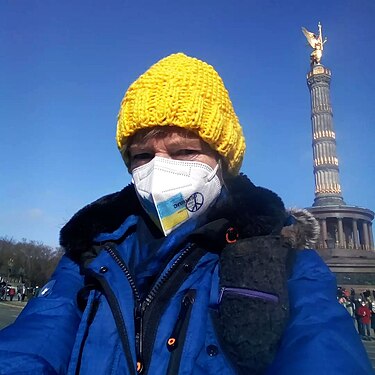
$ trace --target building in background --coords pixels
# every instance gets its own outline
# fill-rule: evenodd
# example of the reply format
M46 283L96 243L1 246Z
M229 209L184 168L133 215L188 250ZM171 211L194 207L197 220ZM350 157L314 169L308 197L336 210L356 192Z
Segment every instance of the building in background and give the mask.
M326 41L322 36L322 29L319 22L318 29L318 34L311 33L304 28L302 30L308 42L313 49L310 59L310 70L307 75L307 84L310 92L311 106L312 139L313 155L313 169L315 180L315 198L312 207L307 208L319 222L321 231L318 249L326 263L336 275L339 285L354 285L368 286L373 289L375 288L375 254L372 224L374 217L374 212L369 209L346 204L342 195L339 174L339 162L336 151L336 138L333 123L333 117L330 92L331 71L321 63L324 45Z

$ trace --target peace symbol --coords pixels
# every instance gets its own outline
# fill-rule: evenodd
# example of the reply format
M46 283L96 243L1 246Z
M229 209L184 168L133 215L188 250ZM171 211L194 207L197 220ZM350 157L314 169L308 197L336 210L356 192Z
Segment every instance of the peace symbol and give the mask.
M199 210L202 206L204 201L204 198L202 194L198 192L194 193L186 200L186 208L191 212L195 212Z

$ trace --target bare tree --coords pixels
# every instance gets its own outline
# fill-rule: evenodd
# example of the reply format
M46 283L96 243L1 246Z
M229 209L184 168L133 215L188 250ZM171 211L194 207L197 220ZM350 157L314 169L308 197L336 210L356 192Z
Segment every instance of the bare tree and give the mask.
M53 248L36 241L28 241L25 239L19 242L6 238L0 238L0 276L13 282L21 283L25 283L29 286L40 286L46 283L64 252L61 248Z

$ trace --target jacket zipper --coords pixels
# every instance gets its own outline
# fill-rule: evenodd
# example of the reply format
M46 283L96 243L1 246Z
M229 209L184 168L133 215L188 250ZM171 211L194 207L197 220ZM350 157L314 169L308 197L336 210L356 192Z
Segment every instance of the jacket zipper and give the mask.
M180 334L182 330L185 321L195 301L195 297L196 291L194 290L189 290L184 296L181 302L181 307L175 325L171 334L167 341L167 349L171 352L175 350L179 345Z
M189 290L184 296L181 302L181 306L179 314L176 322L172 332L167 342L167 348L171 353L167 371L167 375L175 375L179 373L180 364L184 345L183 344L186 338L188 327L193 305L195 301L196 290Z
M134 295L136 306L134 311L135 327L136 349L137 370L138 374L144 373L143 346L143 319L145 311L152 302L160 289L178 266L192 250L195 246L195 244L191 243L184 249L170 267L157 282L143 301L141 299L134 280L129 270L119 255L110 245L106 245L104 248L119 266L128 280Z

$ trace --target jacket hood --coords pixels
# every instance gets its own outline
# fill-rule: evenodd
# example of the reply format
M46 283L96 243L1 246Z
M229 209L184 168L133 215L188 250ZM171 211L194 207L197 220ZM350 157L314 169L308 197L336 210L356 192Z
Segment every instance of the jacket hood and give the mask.
M245 238L270 234L279 234L288 216L281 198L271 191L264 188L255 186L245 175L241 174L225 181L225 186L228 192L226 199L219 200L208 213L208 222L220 219L226 219L230 225L236 229L240 238ZM76 213L60 231L60 244L72 259L79 259L82 254L90 249L94 244L94 238L101 233L110 233L117 229L129 215L141 215L147 218L140 204L133 185L131 183L121 191L105 196L86 206ZM299 234L310 232L301 230Z
M317 242L320 234L320 227L318 222L310 212L305 209L292 208L287 210L289 216L287 221L288 221L282 229L281 234L284 239L286 244L296 249L313 248Z

